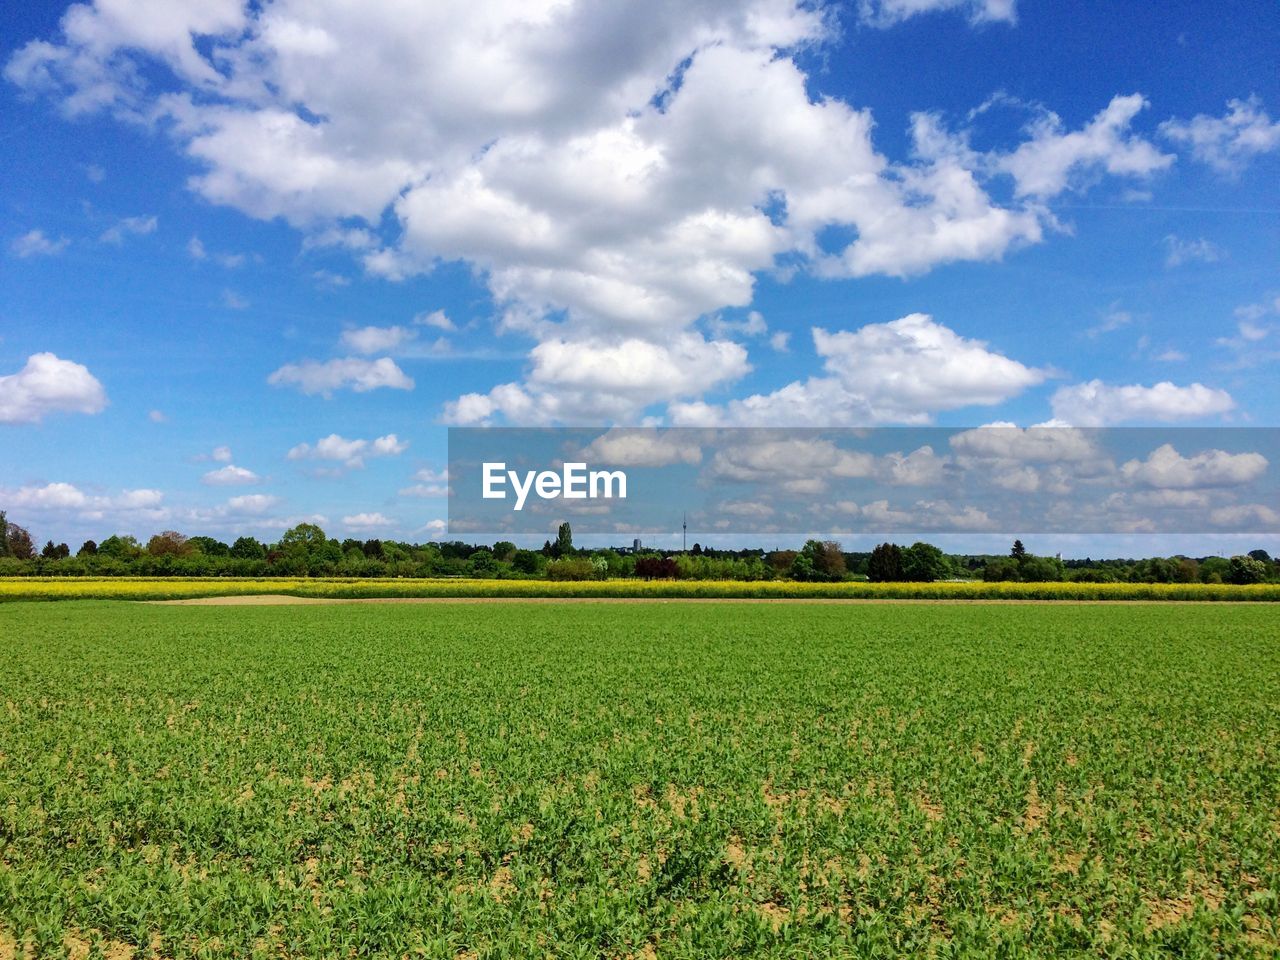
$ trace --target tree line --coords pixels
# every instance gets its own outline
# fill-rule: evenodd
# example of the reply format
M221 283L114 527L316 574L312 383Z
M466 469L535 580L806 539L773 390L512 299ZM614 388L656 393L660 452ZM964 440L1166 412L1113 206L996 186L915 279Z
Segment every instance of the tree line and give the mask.
M1071 560L1033 555L1017 540L1007 555L951 555L924 541L905 546L886 542L869 551L845 551L837 540L808 540L800 550L717 549L696 544L688 551L575 548L568 522L538 550L523 549L508 540L488 545L450 541L421 544L379 539L330 538L317 524L300 523L272 543L244 535L229 543L207 536L188 536L173 530L158 532L144 543L130 535L114 534L100 541L86 540L74 552L68 544L48 541L39 549L30 533L0 512L0 576L474 577L573 580L622 578L754 581L758 580L920 582L975 579L1024 582L1251 583L1280 581L1280 565L1263 549L1231 557L1158 557L1134 559Z

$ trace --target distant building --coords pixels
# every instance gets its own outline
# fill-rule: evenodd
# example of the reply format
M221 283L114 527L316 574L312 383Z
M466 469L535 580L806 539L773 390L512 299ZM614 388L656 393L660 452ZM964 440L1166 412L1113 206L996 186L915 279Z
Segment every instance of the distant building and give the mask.
M642 548L642 542L640 538L634 538L633 541L633 552L639 552Z

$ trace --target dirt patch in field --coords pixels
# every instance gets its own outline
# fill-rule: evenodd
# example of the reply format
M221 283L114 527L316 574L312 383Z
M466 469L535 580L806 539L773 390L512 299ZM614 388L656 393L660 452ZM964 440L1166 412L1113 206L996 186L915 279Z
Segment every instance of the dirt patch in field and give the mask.
M1118 606L1137 605L1199 605L1230 606L1251 601L1127 600L964 598L839 598L769 597L538 597L391 597L335 598L302 597L276 594L247 594L166 600L148 600L139 602L156 605L235 606L319 605L324 604L472 604L513 603L555 604L576 603L625 604L760 604L855 605L859 604L954 605L1072 605Z
M339 603L344 602L356 602L336 599L300 597L272 594L247 594L243 595L219 596L143 602L162 605L233 606L249 605L254 606L262 606Z

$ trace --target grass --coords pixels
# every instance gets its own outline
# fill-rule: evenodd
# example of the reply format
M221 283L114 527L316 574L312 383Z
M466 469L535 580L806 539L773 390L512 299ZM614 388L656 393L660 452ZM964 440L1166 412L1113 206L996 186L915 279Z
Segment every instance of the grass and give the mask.
M657 598L730 599L734 598L1032 600L1280 601L1280 583L1254 585L1034 583L995 582L873 583L862 581L836 583L644 580L561 582L538 580L293 578L61 578L0 578L0 601L76 599L112 599L155 600L262 594L281 594L304 597L360 599L377 598L489 597L494 598Z
M1280 611L1268 605L990 606L503 605L499 606L160 607L90 602L0 606L0 929L0 955L156 956L509 957L1268 956L1280 945Z

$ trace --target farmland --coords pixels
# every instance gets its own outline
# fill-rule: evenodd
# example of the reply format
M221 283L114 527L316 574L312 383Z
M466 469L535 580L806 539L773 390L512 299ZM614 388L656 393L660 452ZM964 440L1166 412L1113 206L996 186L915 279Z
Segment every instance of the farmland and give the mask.
M1280 940L1280 609L1271 604L1003 605L567 604L183 607L90 601L0 604L0 956L109 955L199 956L668 957L1272 955Z

